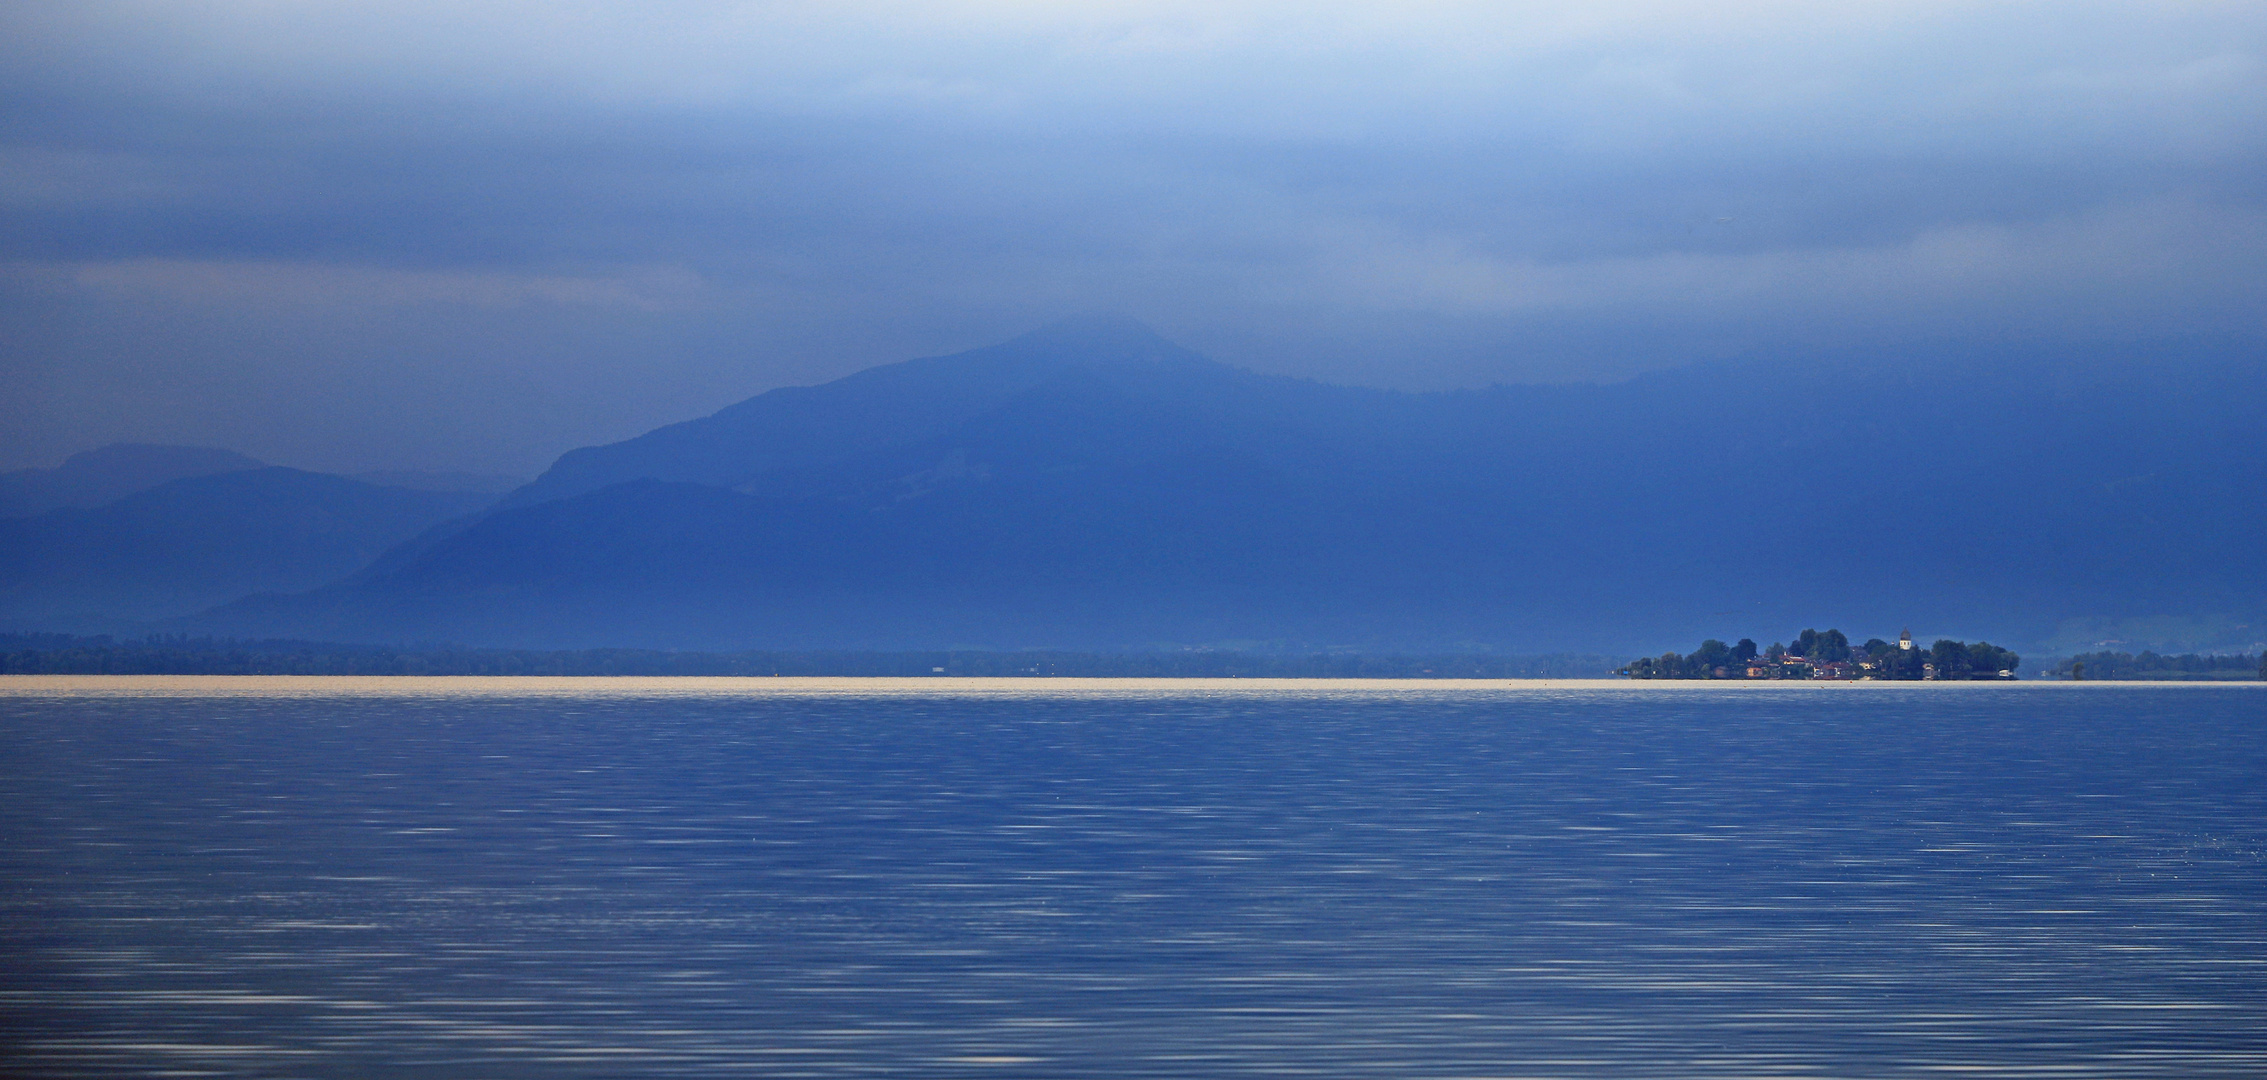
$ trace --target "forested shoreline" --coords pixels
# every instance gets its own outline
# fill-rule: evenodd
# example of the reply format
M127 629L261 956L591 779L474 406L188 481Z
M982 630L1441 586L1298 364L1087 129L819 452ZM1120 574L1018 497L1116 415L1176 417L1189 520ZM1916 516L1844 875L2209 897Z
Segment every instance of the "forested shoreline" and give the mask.
M2214 681L2267 680L2267 652L2256 654L2189 654L2168 655L2146 650L2138 654L2106 651L2080 654L2061 661L2050 671L2054 677L2082 680Z

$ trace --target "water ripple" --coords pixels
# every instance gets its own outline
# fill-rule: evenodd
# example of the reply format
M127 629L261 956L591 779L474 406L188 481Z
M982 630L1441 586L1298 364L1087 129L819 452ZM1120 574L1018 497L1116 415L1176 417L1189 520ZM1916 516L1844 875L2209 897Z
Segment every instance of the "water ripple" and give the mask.
M2267 699L2254 689L1848 693L1509 692L1493 687L1392 692L612 694L0 694L0 1063L16 1074L539 1077L750 1073L763 1076L1898 1077L1967 1072L2062 1077L2267 1075Z

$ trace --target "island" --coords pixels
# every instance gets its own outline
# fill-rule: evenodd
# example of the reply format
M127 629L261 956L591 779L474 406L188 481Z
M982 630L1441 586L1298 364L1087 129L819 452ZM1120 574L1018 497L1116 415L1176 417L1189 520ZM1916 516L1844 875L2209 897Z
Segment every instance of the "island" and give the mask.
M1706 640L1691 654L1666 653L1661 656L1639 659L1617 670L1618 675L1634 679L1865 680L2013 680L2021 658L2011 651L1983 642L1969 643L1942 638L1926 649L1917 648L1907 629L1895 643L1874 638L1854 647L1842 631L1806 629L1789 642L1760 649L1753 640L1744 638L1732 646L1715 639Z

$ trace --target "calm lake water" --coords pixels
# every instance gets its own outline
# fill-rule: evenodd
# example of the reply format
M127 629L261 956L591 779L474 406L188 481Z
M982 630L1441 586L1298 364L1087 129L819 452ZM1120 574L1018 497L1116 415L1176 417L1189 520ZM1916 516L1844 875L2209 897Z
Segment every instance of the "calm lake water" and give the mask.
M1898 1077L1977 1071L1997 1076L2258 1077L2267 1070L2267 689L2258 686L1542 687L1090 687L592 683L15 680L0 686L0 1060L9 1074L387 1077L759 1076Z

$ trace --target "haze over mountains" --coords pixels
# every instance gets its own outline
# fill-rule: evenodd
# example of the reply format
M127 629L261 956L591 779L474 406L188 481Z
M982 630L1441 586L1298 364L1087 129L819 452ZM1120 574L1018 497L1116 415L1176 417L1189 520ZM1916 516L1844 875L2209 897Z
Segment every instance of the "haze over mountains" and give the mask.
M1618 650L1831 623L1865 634L1903 626L2036 648L2063 628L2169 618L2241 638L2267 606L2267 467L2252 449L2267 443L2267 388L2257 356L2153 356L2120 368L2014 354L1992 363L1747 361L1694 367L1613 385L1521 386L1420 396L1259 375L1214 363L1126 322L1067 323L993 348L881 367L821 386L781 389L626 442L577 450L478 516L434 529L321 590L244 599L182 625L234 634L536 646L1140 649L1184 645L1385 650Z
M120 443L73 455L57 468L17 470L0 474L0 518L27 517L64 507L94 508L174 480L265 467L263 462L223 449Z
M1546 4L558 5L146 4L0 6L6 185L0 462L14 469L108 442L194 441L394 487L493 495L470 522L427 525L312 590L299 570L184 586L113 588L96 525L22 525L55 559L8 621L79 609L87 619L399 640L1129 648L1244 642L1347 649L1688 650L1703 636L1782 638L1806 626L2047 648L2252 648L2267 617L2256 571L2260 381L2267 345L2267 6ZM1235 372L1128 328L1088 325L947 358L1074 311L1137 311ZM114 505L117 486L63 500L0 478L0 521ZM364 471L418 463L545 476L533 485ZM272 595L205 616L179 604L254 582Z
M21 627L102 628L108 620L177 618L256 592L306 591L357 570L385 550L440 522L477 510L493 500L489 495L411 490L250 462L252 467L185 476L157 483L97 507L68 506L30 517L0 521L0 616ZM204 462L221 462L217 452L165 447L132 447L129 453L104 456L154 465L172 459L177 467L145 469L144 479ZM105 482L122 482L111 472Z

